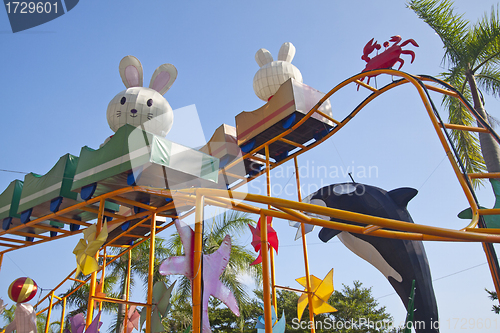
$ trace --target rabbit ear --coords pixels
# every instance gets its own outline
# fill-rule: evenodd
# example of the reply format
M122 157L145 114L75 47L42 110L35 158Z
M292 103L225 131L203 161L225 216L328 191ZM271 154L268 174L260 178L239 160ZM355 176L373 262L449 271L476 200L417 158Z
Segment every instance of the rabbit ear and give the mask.
M278 58L278 60L284 61L291 62L294 57L296 50L293 44L289 42L285 42L281 47L279 51Z
M143 87L143 71L142 66L139 60L133 56L126 56L120 61L119 68L120 75L124 84L127 88L134 87Z
M271 54L267 49L262 48L258 50L255 55L255 59L259 66L261 67L268 63L272 62L273 60L273 58Z
M166 93L170 88L176 79L177 75L177 70L175 66L171 64L163 64L156 69L154 73L150 82L149 88L153 89L157 91L162 95Z

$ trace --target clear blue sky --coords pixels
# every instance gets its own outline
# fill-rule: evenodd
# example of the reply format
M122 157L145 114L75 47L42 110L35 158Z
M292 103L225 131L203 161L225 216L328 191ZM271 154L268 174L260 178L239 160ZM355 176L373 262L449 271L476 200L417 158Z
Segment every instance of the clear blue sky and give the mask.
M293 63L300 69L305 83L325 93L345 79L361 71L365 65L361 57L364 45L373 37L382 42L397 34L417 41L421 47L406 46L417 54L413 65L407 55L402 70L410 73L436 75L441 72L442 45L436 34L400 1L220 1L104 1L82 0L72 11L55 20L24 32L12 34L5 11L0 10L0 37L2 70L0 107L2 118L0 169L44 174L67 152L77 155L84 144L96 148L112 133L106 121L106 108L112 97L124 88L118 73L118 63L125 55L134 55L142 62L147 83L156 67L163 63L174 63L179 73L177 80L165 96L174 110L195 103L205 137L209 137L222 122L234 125L234 118L239 112L255 110L263 104L253 93L252 79L259 67L253 59L258 48L267 48L276 58L282 42L292 42L297 50ZM394 90L372 103L345 128L330 140L299 158L299 162L310 170L302 180L305 188L350 180L342 175L335 178L313 175L312 170L319 167L376 167L378 172L355 180L389 190L406 186L417 188L420 194L408 204L415 223L459 229L466 224L455 216L466 207L466 202L416 92L408 86ZM443 332L453 332L454 318L470 321L489 318L498 328L484 331L497 332L499 326L484 288L494 289L481 244L426 243ZM320 243L316 230L308 236L311 272L322 279L333 266L335 288L359 279L366 286L373 286L373 294L399 322L405 318L404 307L388 282L377 270L350 252L336 239L327 244ZM79 239L74 237L9 253L4 258L0 274L0 297L8 302L7 287L17 277L29 275L44 289L51 289L76 266L71 252ZM294 279L305 275L300 265L289 265L290 260L301 260L300 243L293 241L295 230L284 221L275 221L281 245L277 259L277 280L279 284L299 288ZM365 94L350 86L332 101L334 115L344 115L360 102ZM475 1L455 1L457 10L474 22L497 3L489 0ZM293 198L289 193L279 193L293 175L285 170L274 170L276 197ZM177 121L174 126L186 135L199 136L200 132L187 122ZM23 174L0 172L0 192L15 178L23 179ZM488 208L494 204L491 191L488 185L479 195L481 203ZM487 99L486 109L493 115L499 117L497 100ZM264 179L259 179L249 189L255 193L262 191ZM171 136L172 141L181 141L187 138ZM435 96L436 105L440 105L440 96Z

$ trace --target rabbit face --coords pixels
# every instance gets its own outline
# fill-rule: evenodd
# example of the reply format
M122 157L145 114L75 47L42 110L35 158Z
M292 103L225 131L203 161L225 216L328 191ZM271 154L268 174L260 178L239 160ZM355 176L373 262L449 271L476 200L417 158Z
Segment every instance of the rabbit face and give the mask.
M295 54L295 48L292 43L287 42L282 45L279 52L277 61L273 61L271 53L265 49L258 50L255 56L256 61L261 67L254 77L253 82L254 91L259 98L267 102L277 91L281 85L289 79L292 78L302 83L302 76L300 72L291 62Z
M114 97L108 105L107 114L108 123L111 129L115 132L123 125L128 124L138 127L144 125L146 131L163 137L168 133L172 126L173 120L173 114L172 109L166 99L153 89L140 87L131 87L121 92Z
M156 69L150 83L149 88L142 87L143 81L143 75L142 66L137 58L128 55L121 60L119 68L121 78L127 89L116 95L111 101L108 106L107 113L107 119L110 127L115 133L122 125L129 124L137 127L141 126L147 131L163 137L168 133L172 126L173 122L173 114L172 109L166 99L162 96L171 86L175 80L177 75L177 70L172 64L163 64Z

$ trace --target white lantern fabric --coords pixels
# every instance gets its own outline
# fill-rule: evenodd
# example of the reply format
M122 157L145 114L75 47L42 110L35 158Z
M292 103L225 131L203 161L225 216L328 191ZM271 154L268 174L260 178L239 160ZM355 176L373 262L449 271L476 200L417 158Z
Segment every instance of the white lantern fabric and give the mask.
M108 106L107 113L107 118L110 128L115 132L126 123L138 127L143 126L145 130L162 137L166 136L173 124L173 112L171 107L167 101L162 95L171 87L177 76L177 71L174 65L168 64L163 64L156 69L152 77L149 88L142 87L143 81L143 71L142 66L139 60L132 56L126 56L121 61L119 67L120 75L124 84L127 89L117 94L111 101Z
M128 124L138 127L144 124L146 130L154 134L164 137L168 133L172 126L173 122L173 113L171 107L165 98L153 89L140 87L131 87L121 92L114 97L108 105L107 114L108 123L111 129L115 132L123 125Z
M36 314L32 305L27 303L17 303L14 315L15 315L14 319L5 329L5 333L11 333L15 331L18 333L37 333L36 320Z
M261 67L254 77L253 82L254 91L259 98L267 102L277 91L281 85L289 79L292 78L302 83L302 74L291 62L295 54L295 48L292 43L286 42L281 47L278 56L278 60L274 62L270 52L265 49L258 50L255 56L256 61L259 65Z

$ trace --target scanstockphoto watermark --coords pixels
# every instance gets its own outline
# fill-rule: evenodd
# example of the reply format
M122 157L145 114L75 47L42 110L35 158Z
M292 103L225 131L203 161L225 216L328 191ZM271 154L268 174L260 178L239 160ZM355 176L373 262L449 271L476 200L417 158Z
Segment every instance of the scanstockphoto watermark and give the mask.
M378 320L374 321L369 318L361 318L346 320L335 320L335 318L326 318L321 321L301 321L297 318L292 319L292 329L310 329L314 327L317 330L325 329L348 330L370 329L375 330L391 330L409 328L407 329L426 330L426 322L422 321L416 321L404 323L397 325L391 320ZM428 324L433 327L430 329L439 329L439 321L432 321Z
M333 329L342 330L357 330L365 328L378 330L385 329L391 329L395 328L393 321L387 320L378 321L374 321L368 318L362 318L347 320L337 320L334 318L326 318L321 321L301 321L297 318L293 318L291 327L294 329L312 329L313 327L317 330L328 330Z
M339 166L335 165L322 165L316 164L314 160L307 160L306 163L298 167L298 172L301 179L325 178L334 179L349 179L349 174L356 179L377 178L379 174L378 167L376 166L357 165L354 160L350 165L343 165ZM273 178L278 179L287 179L295 174L295 169L294 165L288 164L290 165L278 167L273 174Z

